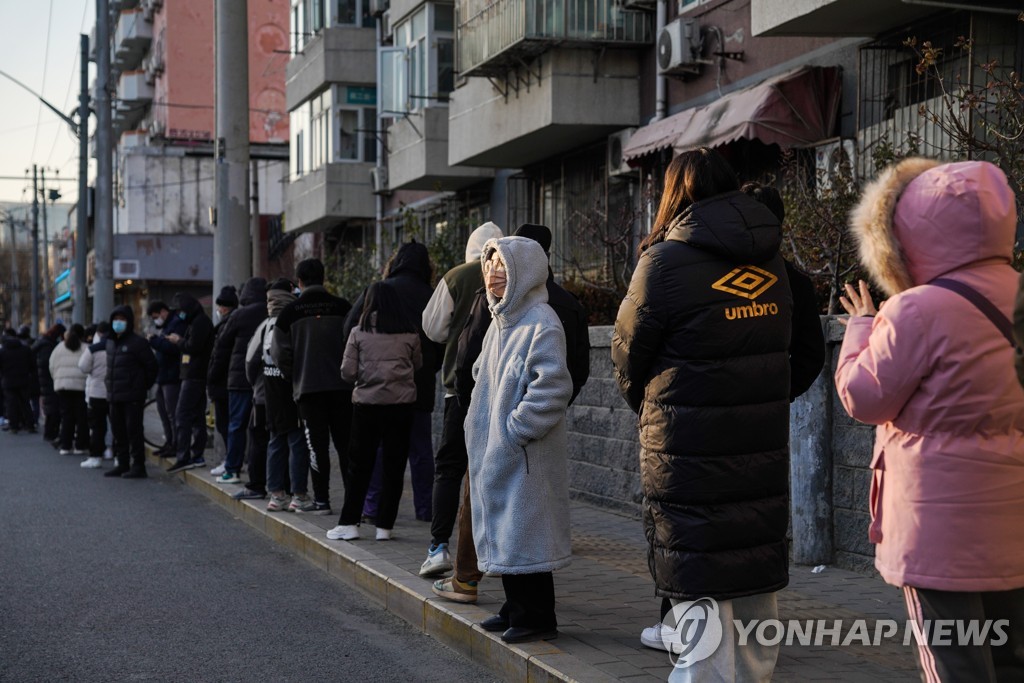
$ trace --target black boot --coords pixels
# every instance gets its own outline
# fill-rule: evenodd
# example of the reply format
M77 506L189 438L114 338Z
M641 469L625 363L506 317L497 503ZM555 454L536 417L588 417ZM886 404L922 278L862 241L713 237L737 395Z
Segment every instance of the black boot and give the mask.
M126 472L121 475L122 478L128 479L147 478L148 475L145 466L138 463L134 465Z
M130 467L125 463L118 463L115 467L105 472L104 475L106 477L120 477L124 474L130 471Z

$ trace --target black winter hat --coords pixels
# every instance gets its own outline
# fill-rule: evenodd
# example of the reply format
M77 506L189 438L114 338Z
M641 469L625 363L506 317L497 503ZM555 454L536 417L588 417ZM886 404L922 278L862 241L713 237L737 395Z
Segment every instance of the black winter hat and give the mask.
M236 287L230 285L223 287L220 293L215 300L216 305L218 305L233 308L237 308L239 304L239 299L237 293Z
M533 240L541 245L546 255L549 253L552 239L551 230L546 226L542 225L525 223L520 226L515 233L515 236L525 237Z

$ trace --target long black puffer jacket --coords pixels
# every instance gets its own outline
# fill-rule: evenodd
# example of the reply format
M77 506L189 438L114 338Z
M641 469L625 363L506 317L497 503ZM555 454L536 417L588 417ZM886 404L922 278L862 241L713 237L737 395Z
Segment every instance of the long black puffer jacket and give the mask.
M180 316L184 314L183 320L187 326L178 346L181 353L180 364L180 376L182 380L206 381L210 356L213 346L213 324L197 299L185 293L180 293L175 297Z
M417 389L415 411L428 412L433 411L435 401L436 375L442 364L445 346L431 341L422 331L422 314L433 293L430 283L432 270L427 247L414 241L402 245L388 264L384 279L395 288L403 305L406 317L415 324L419 332L422 358L422 364L414 376ZM356 300L345 321L343 338L347 340L352 329L357 326L363 309L365 291Z
M785 267L778 250L782 234L777 220L767 208L738 191L693 204L674 220L664 240L643 253L618 313L612 344L612 358L621 394L639 417L644 530L649 544L649 564L658 595L678 599L728 599L776 591L788 584L787 520L788 516L788 441L790 385L789 346L793 303Z
M106 385L108 402L125 402L144 401L151 386L155 383L158 372L158 364L147 340L134 333L134 314L129 306L118 306L111 313L110 320L112 324L115 315L123 315L127 320L127 330L118 336L112 331L106 343L107 363Z
M208 378L209 385L225 385L228 391L251 391L252 387L246 375L245 358L247 347L257 328L267 317L267 281L261 277L253 277L244 284L240 297L241 306L227 317L216 336L209 367Z

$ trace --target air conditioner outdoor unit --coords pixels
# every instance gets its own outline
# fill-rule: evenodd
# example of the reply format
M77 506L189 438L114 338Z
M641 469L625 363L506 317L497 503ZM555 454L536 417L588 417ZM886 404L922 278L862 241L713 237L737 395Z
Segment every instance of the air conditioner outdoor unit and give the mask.
M381 166L376 166L370 170L370 177L373 193L378 195L389 194L390 192L388 185L388 168Z
M607 138L606 157L606 164L607 172L609 177L618 177L635 174L635 170L627 163L623 157L623 150L629 140L636 130L635 128L628 128L612 134Z
M147 125L147 130L150 135L157 136L162 136L165 132L165 126L164 122L159 120L153 119Z
M699 27L695 19L680 18L666 25L659 35L657 43L657 57L660 74L694 74L699 73L701 62L702 41Z
M369 0L369 11L372 16L379 16L389 9L390 5L390 0Z
M139 277L140 271L140 262L136 260L115 259L113 263L113 274L115 279L135 279Z
M835 183L845 175L849 181L856 181L857 167L856 143L855 139L843 139L821 144L814 148L815 158L816 184L816 190L819 196L826 191L833 189Z

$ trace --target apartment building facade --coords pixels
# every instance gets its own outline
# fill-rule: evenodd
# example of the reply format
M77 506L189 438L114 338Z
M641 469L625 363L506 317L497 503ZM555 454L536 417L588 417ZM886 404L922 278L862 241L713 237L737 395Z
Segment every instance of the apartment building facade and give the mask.
M114 274L117 299L141 307L146 300L169 299L183 289L208 302L212 299L214 209L216 205L214 143L216 135L214 119L215 87L214 3L165 2L161 0L111 0L112 123L117 144L114 165ZM249 93L254 233L269 257L270 243L280 235L288 161L288 120L285 91L285 74L289 41L289 0L249 0Z

